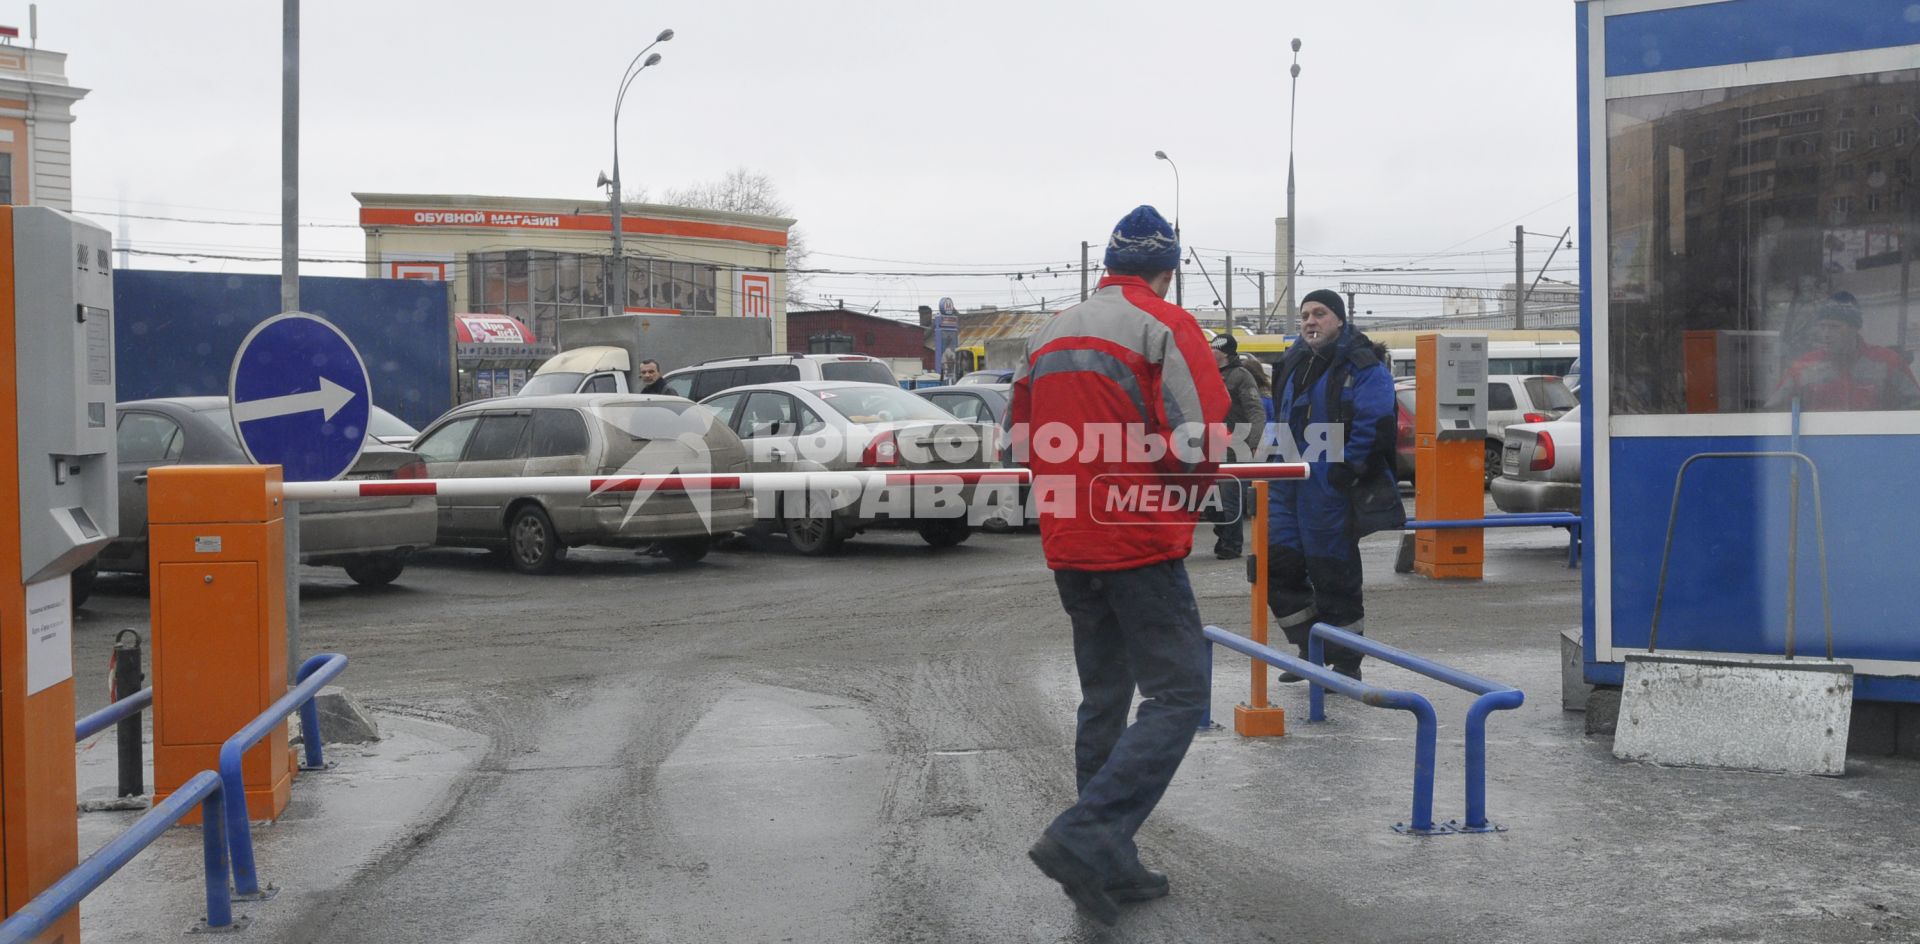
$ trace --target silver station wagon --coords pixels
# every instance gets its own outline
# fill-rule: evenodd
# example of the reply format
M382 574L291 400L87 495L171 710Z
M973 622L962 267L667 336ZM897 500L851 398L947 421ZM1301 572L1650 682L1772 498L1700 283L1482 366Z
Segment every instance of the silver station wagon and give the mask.
M592 496L542 493L541 477L658 474L738 473L748 471L748 453L738 437L702 407L680 397L627 394L555 394L476 401L454 409L430 425L413 444L434 479L500 477L525 479L524 487L506 494L484 497L438 496L440 545L488 548L505 556L516 570L527 573L548 573L563 559L569 545L656 546L671 561L688 564L707 555L713 536L748 527L754 517L751 497L744 491L634 493L609 491Z

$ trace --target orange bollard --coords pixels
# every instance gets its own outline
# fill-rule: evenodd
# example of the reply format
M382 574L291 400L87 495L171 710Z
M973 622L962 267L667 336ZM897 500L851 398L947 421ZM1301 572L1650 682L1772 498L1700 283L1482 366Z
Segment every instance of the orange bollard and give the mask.
M281 470L278 466L180 466L152 469L149 479L150 563L155 789L156 804L201 770L217 769L220 745L287 693L283 508ZM250 819L277 819L288 803L292 776L285 722L245 754L243 770ZM197 822L198 810L182 822Z
M1263 645L1268 644L1267 575L1269 524L1268 498L1270 482L1258 479L1253 484L1254 515L1251 540L1257 559L1251 597L1251 639ZM1249 702L1235 705L1234 720L1236 733L1245 736L1285 736L1285 709L1267 704L1267 664L1250 658L1251 674Z

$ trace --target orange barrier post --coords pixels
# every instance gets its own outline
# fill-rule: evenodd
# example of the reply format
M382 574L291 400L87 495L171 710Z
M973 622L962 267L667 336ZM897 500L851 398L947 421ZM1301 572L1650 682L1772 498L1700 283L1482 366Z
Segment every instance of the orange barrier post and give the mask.
M1424 334L1416 339L1415 497L1416 519L1428 521L1480 519L1485 516L1485 430L1441 428L1441 358L1450 356L1439 348L1445 337ZM1422 576L1443 579L1481 579L1483 575L1484 530L1475 528L1415 531L1414 571ZM1483 367L1476 375L1470 372L1459 381L1484 389L1486 379Z
M218 768L220 746L287 693L284 526L281 469L277 466L179 466L152 469L149 482L151 620L156 804L200 771ZM252 818L277 819L289 801L292 764L284 721L246 755L243 766L247 808ZM197 822L197 811L182 822Z
M1251 599L1251 639L1265 646L1268 641L1268 612L1266 604L1268 579L1269 529L1268 499L1270 483L1264 479L1252 482L1254 514L1251 541L1255 552ZM1267 664L1257 659L1250 659L1251 673L1249 702L1235 705L1234 719L1236 733L1245 736L1285 736L1285 709L1267 704Z

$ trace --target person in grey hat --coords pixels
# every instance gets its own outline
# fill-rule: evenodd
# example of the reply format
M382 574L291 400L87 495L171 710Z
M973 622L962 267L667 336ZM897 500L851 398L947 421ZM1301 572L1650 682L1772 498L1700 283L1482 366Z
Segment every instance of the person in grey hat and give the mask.
M1229 333L1214 337L1211 343L1217 368L1227 389L1231 404L1225 420L1235 436L1229 462L1255 462L1264 426L1265 412L1256 380L1250 371L1239 362L1236 339ZM1223 481L1218 485L1221 502L1219 519L1214 525L1215 557L1222 560L1239 559L1244 553L1243 513L1247 484L1239 481Z

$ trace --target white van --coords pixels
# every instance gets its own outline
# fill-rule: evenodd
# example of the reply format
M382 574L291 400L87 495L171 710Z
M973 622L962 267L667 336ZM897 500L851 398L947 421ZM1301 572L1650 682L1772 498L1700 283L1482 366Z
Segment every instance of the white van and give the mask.
M830 381L875 383L898 387L898 380L885 362L870 356L854 354L766 354L723 358L675 370L665 376L664 393L699 401L723 391L744 385L794 381Z

